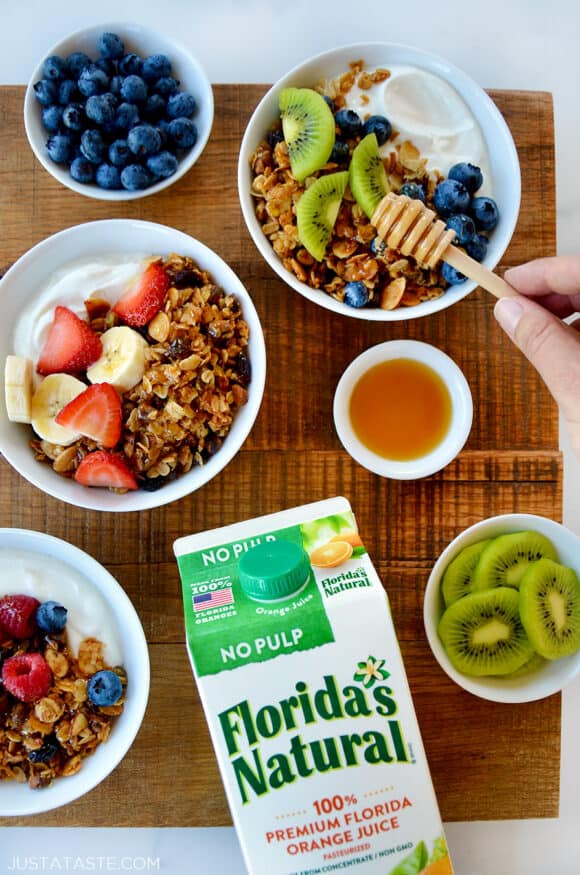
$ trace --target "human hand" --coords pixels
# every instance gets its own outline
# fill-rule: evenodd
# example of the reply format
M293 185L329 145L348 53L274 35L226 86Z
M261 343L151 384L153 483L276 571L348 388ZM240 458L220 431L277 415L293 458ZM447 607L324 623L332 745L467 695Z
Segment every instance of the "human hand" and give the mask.
M495 304L494 314L500 325L538 371L560 408L566 423L575 455L580 459L580 331L580 319L569 325L560 320L580 311L580 256L561 256L535 260L504 272L506 281L522 294L520 298L502 298Z

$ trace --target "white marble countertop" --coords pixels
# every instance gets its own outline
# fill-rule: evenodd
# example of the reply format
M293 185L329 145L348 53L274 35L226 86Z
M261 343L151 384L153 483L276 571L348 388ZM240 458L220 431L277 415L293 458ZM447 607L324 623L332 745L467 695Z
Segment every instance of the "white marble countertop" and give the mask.
M64 0L3 0L0 33L0 84L24 84L47 49L67 33L84 26L121 20L136 21L155 27L192 48L213 83L244 82L270 82L307 57L339 45L358 42L385 41L409 44L441 54L486 88L550 91L554 96L556 152L558 251L565 254L580 250L580 176L577 167L580 138L579 59L580 6L576 0L487 0L482 5L453 0L438 3L416 0L412 5L392 2L359 7L345 0L298 0L286 4L254 0L170 0L146 3L141 0L101 0L95 5ZM0 871L66 871L76 853L80 862L77 867L98 871L167 871L173 875L245 872L233 830L77 830L65 840L62 830L26 830L4 828L0 848ZM445 824L457 875L578 875L580 871L580 745L576 742L580 725L580 677L563 692L563 714L560 818L547 820ZM580 534L580 465L571 458L564 435L564 523Z

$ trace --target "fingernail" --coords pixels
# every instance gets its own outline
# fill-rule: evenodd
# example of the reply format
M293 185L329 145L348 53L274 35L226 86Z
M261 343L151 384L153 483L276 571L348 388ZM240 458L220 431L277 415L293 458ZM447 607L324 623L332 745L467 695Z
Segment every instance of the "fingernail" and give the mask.
M518 324L523 313L523 309L519 301L513 298L505 298L498 300L494 308L494 313L495 317L501 326L512 339L514 335Z

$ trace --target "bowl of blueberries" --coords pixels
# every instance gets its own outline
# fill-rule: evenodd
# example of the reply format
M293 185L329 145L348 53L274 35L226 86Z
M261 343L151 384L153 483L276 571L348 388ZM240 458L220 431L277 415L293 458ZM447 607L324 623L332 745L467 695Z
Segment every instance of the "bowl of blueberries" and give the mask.
M38 160L54 178L77 193L100 200L123 201L157 193L182 177L198 160L210 136L214 109L212 89L204 70L188 50L153 30L136 24L111 23L82 29L63 39L48 51L31 76L24 99L24 120L28 140Z

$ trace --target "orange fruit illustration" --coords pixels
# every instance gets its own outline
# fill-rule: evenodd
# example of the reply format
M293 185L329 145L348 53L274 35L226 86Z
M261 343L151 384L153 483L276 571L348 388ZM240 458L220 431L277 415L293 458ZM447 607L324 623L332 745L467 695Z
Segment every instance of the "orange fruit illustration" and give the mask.
M324 568L338 566L348 559L352 555L353 549L353 545L343 540L333 540L314 550L310 555L310 559L313 566Z
M353 548L359 546L363 546L363 542L358 533L354 530L345 530L331 538L331 542L341 541L349 543Z
M437 861L432 863L421 871L421 875L454 875L449 855L446 856Z

